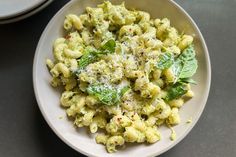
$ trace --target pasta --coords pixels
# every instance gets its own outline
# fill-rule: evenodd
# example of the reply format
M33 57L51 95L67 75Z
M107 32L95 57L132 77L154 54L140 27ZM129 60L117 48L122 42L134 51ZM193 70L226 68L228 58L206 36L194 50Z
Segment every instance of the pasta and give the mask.
M151 143L155 143L161 139L161 132L157 131L160 126L165 125L171 128L171 141L177 137L172 127L180 123L181 119L179 111L187 99L191 98L195 95L191 89L190 83L195 83L191 78L197 69L197 59L196 61L193 41L193 37L184 33L180 34L177 29L171 26L170 20L166 18L160 19L151 19L150 14L144 11L132 10L128 10L123 3L119 5L112 5L108 0L94 8L87 7L85 14L80 15L70 14L65 17L64 26L67 35L66 35L55 40L53 47L54 60L47 59L46 63L52 76L51 86L56 87L62 86L64 89L60 99L61 104L65 109L68 116L74 121L74 125L78 127L87 127L91 133L97 133L100 129L104 134L97 134L96 138L96 142L104 145L109 153L117 151L117 146L122 146L126 143L135 142L140 143L144 142Z

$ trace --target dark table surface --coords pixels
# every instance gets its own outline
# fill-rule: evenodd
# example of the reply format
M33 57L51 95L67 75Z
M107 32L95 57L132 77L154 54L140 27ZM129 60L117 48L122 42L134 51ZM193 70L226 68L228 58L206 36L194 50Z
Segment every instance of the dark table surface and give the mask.
M33 91L32 78L32 67L34 54L36 46L42 32L49 21L52 17L68 0L55 0L51 5L39 13L25 20L16 23L0 26L0 123L0 157L46 157L65 156L70 157L83 156L72 149L61 141L53 132L49 127L43 118L38 108ZM169 151L161 155L161 157L236 157L236 56L236 0L176 0L193 18L198 25L204 36L208 46L211 59L212 71L212 78L211 89L206 107L198 123L185 139Z

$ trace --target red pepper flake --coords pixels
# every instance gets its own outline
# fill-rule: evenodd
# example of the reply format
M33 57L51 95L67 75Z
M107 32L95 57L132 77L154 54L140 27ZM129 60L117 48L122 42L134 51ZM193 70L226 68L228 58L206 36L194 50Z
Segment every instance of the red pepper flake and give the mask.
M120 117L118 117L117 120L119 121L123 118Z

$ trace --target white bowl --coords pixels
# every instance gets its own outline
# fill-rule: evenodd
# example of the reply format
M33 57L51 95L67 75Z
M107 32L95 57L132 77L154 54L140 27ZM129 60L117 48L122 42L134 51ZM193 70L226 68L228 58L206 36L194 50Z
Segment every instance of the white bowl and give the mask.
M60 107L59 102L60 92L56 89L52 88L49 83L51 79L51 77L45 64L46 58L53 58L52 53L52 45L54 40L64 35L63 26L64 17L69 13L81 14L85 11L85 7L89 6L94 7L98 4L103 2L103 0L72 0L57 13L48 24L41 37L36 50L33 69L33 81L36 98L40 109L47 122L54 132L66 143L77 151L89 156L100 157L113 157L124 156L133 157L156 156L166 151L171 148L183 139L191 130L198 120L205 106L209 92L211 75L210 62L207 48L201 33L196 25L189 15L178 5L174 2L169 0L141 0L137 1L129 0L125 0L127 8L135 8L149 12L153 18L161 17L166 17L170 19L172 25L179 30L184 30L186 34L191 34L195 36L194 44L196 49L199 66L194 78L198 83L198 85L192 87L195 93L195 97L186 103L180 110L180 115L182 120L181 124L174 127L177 134L177 138L174 142L169 139L170 135L170 129L161 126L160 131L162 135L162 139L157 143L149 145L145 144L129 145L124 149L112 154L107 153L103 145L95 144L94 136L86 133L85 129L75 129L72 122L67 119L64 109ZM111 0L112 3L117 4L121 3L123 0ZM187 125L186 121L192 116L192 123ZM59 116L65 117L60 120Z

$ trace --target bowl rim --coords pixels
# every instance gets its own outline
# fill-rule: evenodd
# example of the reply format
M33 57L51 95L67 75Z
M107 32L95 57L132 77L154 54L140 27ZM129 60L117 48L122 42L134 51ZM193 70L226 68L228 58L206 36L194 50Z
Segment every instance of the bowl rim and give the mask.
M205 53L206 63L206 68L207 74L206 79L207 77L205 91L206 93L203 98L202 101L203 104L199 110L199 113L197 114L195 119L185 132L175 140L172 144L158 152L154 152L146 157L157 156L169 150L176 145L186 137L196 124L199 120L200 116L201 116L206 105L210 90L211 82L211 65L209 53L206 43L202 34L200 30L197 25L188 13L178 4L176 2L172 0L168 0L169 3L173 6L179 10L187 17L190 22L192 26L199 36L199 39ZM33 84L35 96L38 106L41 112L41 113L49 126L58 137L65 143L76 151L83 154L87 156L91 156L91 154L90 153L86 152L78 147L74 146L70 141L63 137L63 135L59 132L56 129L50 121L48 117L47 117L41 104L42 104L40 99L39 96L36 83L36 64L38 59L39 53L39 48L43 38L46 36L46 33L49 28L55 20L55 17L62 13L66 7L67 8L71 3L75 3L73 2L79 0L72 0L68 2L51 18L51 19L45 28L43 32L37 45L33 62L33 69L32 67L33 73ZM96 155L92 157L100 157Z

